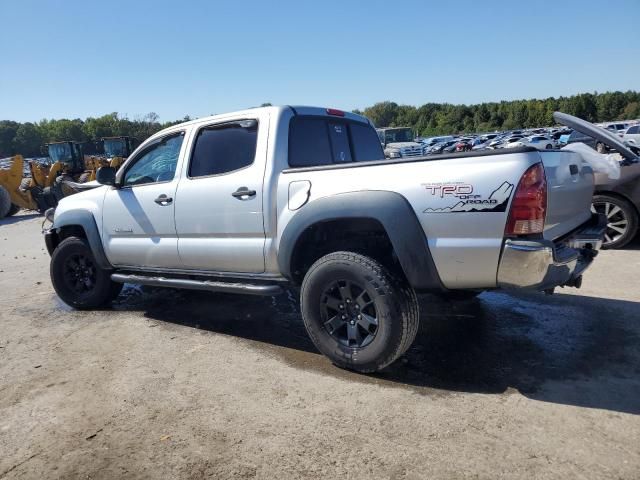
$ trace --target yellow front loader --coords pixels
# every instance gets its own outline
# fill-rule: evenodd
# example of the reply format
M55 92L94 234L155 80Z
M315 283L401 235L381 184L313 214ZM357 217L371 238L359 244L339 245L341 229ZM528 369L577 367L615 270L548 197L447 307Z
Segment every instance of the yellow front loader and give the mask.
M49 165L33 161L29 162L30 177L24 177L24 158L20 155L15 155L10 161L10 167L6 169L0 169L0 219L14 214L21 208L44 212L49 206L43 197L45 189L52 186L63 168L63 164L59 162Z
M95 180L98 167L109 166L117 170L134 149L135 138L126 136L103 138L104 155L84 155L81 143L69 141L50 143L46 145L48 155L53 162L50 166L33 161L29 162L30 177L24 177L24 158L19 155L12 158L10 169L0 169L0 219L12 215L22 208L44 212L47 208L55 207L61 198L76 193L80 190L79 184Z

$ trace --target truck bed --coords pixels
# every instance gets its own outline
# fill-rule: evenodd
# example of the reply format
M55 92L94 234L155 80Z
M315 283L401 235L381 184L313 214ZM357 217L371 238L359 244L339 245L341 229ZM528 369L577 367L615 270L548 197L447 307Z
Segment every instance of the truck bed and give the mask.
M589 207L593 190L593 173L575 153L555 151L540 152L530 147L513 149L458 153L409 158L389 159L333 165L284 169L278 181L279 233L285 228L288 220L295 212L289 204L289 185L302 181L311 182L308 203L323 197L352 191L377 190L398 192L405 197L414 211L424 231L430 250L444 286L448 288L485 288L495 286L499 260L510 203L522 175L531 166L542 161L545 169L548 192L544 238L551 240L561 237L589 219Z

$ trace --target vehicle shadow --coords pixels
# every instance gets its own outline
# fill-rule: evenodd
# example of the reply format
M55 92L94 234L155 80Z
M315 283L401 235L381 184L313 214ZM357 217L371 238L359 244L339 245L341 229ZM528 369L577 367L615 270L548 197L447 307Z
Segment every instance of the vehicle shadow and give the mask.
M24 214L17 214L13 216L0 219L0 226L14 224L19 222L36 218L42 215L38 213L26 213Z
M134 288L126 290L114 307L119 310L142 310L147 318L252 340L257 348L267 348L296 368L308 369L361 382L373 382L414 389L423 394L454 392L498 394L516 390L527 397L541 401L640 414L640 303L574 295L511 294L488 292L469 302L451 304L426 295L421 298L421 329L413 345L402 359L374 375L361 375L336 368L324 357L318 354L303 328L294 291L278 297L253 297L185 291Z
M623 248L625 250L640 250L640 234L638 234L632 241Z

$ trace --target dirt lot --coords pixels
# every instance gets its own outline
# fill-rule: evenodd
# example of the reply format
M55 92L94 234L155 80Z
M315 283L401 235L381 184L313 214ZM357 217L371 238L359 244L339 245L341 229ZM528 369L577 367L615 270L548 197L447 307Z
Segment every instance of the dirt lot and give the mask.
M112 309L90 313L72 311L57 300L48 280L48 259L40 233L41 218L26 214L0 221L0 478L428 478L640 478L640 244L623 251L603 252L580 290L566 289L555 295L487 293L464 305L446 305L426 295L422 300L422 329L407 356L378 376L363 376L337 369L315 351L303 329L293 293L275 298L254 298L128 287Z

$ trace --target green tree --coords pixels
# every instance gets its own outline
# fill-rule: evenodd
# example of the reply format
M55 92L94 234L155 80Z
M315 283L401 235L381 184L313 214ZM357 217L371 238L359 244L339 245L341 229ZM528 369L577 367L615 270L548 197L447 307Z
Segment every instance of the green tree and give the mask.
M378 127L387 127L393 124L398 112L398 105L393 102L385 101L374 105L365 109L363 114L367 117Z
M635 101L626 105L622 113L621 120L633 119L640 119L640 102Z
M2 120L0 123L0 158L1 158L15 154L15 148L14 139L17 131L20 125L18 122L7 120Z
M14 151L21 154L26 157L40 156L40 149L43 141L40 130L35 124L28 122L20 125L17 130L13 141L14 147Z

